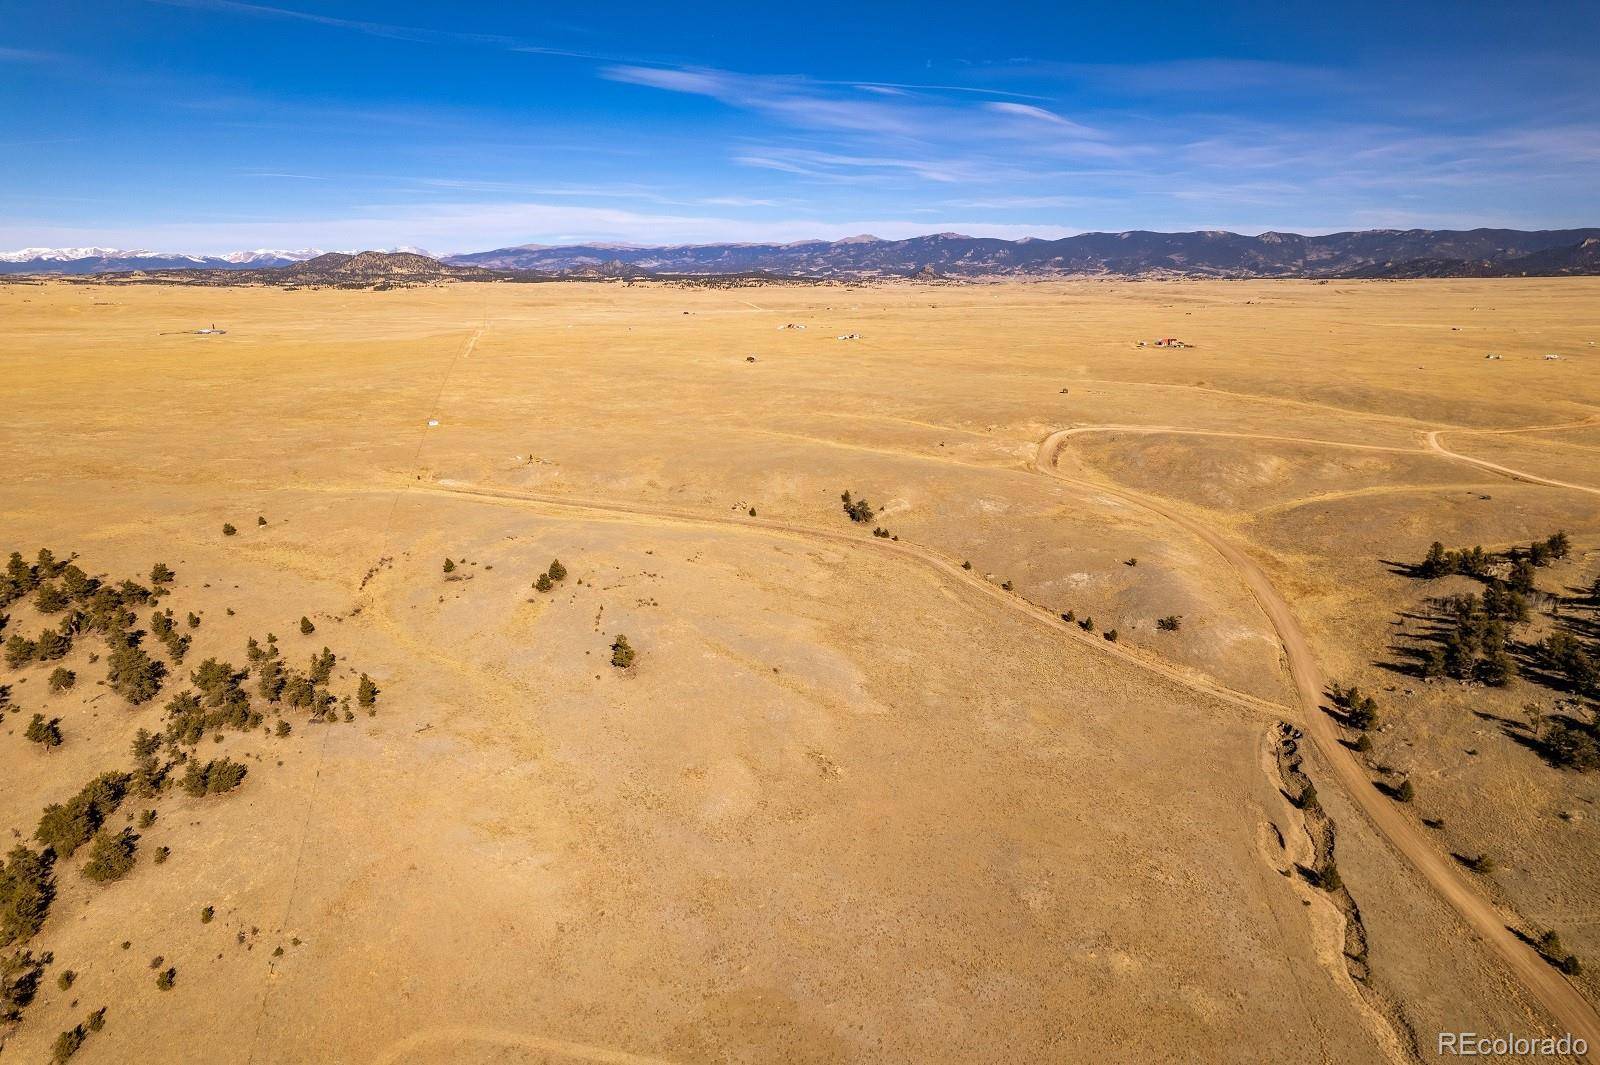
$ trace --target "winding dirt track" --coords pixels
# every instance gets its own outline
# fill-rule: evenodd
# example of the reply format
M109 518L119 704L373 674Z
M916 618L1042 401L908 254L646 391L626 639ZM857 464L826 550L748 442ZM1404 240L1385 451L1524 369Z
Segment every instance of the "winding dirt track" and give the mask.
M861 534L765 519L699 513L649 505L555 495L469 484L448 479L411 487L411 492L572 511L636 522L642 520L678 525L725 527L845 545L854 549L882 550L905 556L936 569L942 576L1079 643L1248 712L1256 718L1266 715L1278 720L1294 711L1290 707L1227 687L1194 670L1183 668L1084 632L1052 612L965 569L953 559L928 548L906 542L869 537Z
M1071 477L1055 469L1061 446L1070 436L1110 427L1083 427L1053 432L1039 444L1034 465L1042 472L1078 486L1112 495L1160 516L1201 538L1234 567L1279 635L1286 656L1307 732L1347 794L1398 852L1502 959L1529 993L1564 1030L1587 1041L1590 1061L1600 1061L1600 1015L1576 988L1511 931L1504 916L1421 833L1394 803L1377 792L1364 768L1341 742L1338 728L1320 708L1324 682L1309 643L1292 610L1261 567L1249 554L1211 527L1160 500L1108 484ZM1437 442L1439 430L1425 434L1430 450L1518 480L1600 494L1598 489L1543 478L1448 451ZM1151 426L1150 432L1169 432L1169 428ZM1125 426L1123 431L1139 431L1139 427Z
M1424 440L1429 450L1442 456L1458 461L1523 482L1567 489L1596 495L1600 495L1600 488L1547 478L1514 469L1447 449L1439 440L1444 430L1435 430L1425 433ZM1590 421L1567 426L1553 426L1540 428L1567 428L1594 423Z

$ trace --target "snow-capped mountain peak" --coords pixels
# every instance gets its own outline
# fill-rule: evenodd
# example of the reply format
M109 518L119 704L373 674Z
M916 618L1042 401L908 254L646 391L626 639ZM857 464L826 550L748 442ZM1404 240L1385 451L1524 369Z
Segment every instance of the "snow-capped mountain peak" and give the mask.
M0 253L0 273L60 273L79 274L150 269L274 267L307 260L324 253L318 249L286 250L260 249L215 255L118 249L105 247L59 248L36 248Z
M276 249L257 249L248 251L235 251L217 257L235 264L252 264L270 260L305 261L325 253L320 249L280 250Z

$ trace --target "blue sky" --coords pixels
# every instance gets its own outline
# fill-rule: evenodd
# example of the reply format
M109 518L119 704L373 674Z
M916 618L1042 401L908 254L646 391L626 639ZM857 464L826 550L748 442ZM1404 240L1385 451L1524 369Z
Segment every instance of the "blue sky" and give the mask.
M1377 227L1559 227L1600 224L1600 3L1111 4L898 2L493 4L329 3L316 0L0 0L0 248L98 245L212 252L249 248L421 246L442 253L530 242L790 240L871 232L888 238L944 230L1012 236L1139 228L1325 231Z

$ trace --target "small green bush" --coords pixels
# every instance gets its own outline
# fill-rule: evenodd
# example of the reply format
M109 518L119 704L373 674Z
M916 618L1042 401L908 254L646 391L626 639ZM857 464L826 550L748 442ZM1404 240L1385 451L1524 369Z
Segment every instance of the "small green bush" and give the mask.
M636 651L629 643L626 635L618 635L611 646L612 654L611 663L615 668L625 669L630 667L634 664L636 657Z
M82 1026L78 1025L59 1034L53 1044L51 1062L55 1065L59 1065L66 1062L74 1056L86 1041L87 1036Z
M228 536L230 537L236 535L237 529L230 523L224 523L222 530L224 536Z

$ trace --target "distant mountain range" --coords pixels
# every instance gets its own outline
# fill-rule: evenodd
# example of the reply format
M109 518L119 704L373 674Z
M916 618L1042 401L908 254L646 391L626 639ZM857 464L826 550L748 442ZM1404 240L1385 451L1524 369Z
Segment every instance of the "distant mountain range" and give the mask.
M944 233L891 241L868 236L781 244L734 243L656 246L605 244L562 246L525 245L432 259L419 252L349 254L266 250L219 256L173 255L97 248L32 250L0 255L0 274L73 274L231 271L243 273L233 282L349 284L387 279L413 283L429 277L454 279L767 275L822 279L1053 276L1265 278L1387 278L1600 275L1600 229L1530 231L1481 229L1473 230L1368 230L1312 236L1271 232L1250 236L1221 231L1088 233L1055 240L986 238Z
M451 280L498 280L506 275L478 267L447 264L420 253L367 251L358 253L323 253L304 260L276 266L245 266L226 269L192 267L144 272L129 279L146 279L198 284L252 284L288 286L361 288L377 286L412 285Z
M322 254L319 250L288 251L267 249L235 252L220 256L210 256L90 247L57 249L31 248L0 254L0 274L87 274L174 269L248 269L289 265Z
M1492 276L1523 271L1545 273L1594 272L1591 254L1580 252L1585 241L1600 238L1600 229L1527 232L1483 229L1471 231L1379 230L1312 236L1269 232L1251 237L1222 231L1090 233L1055 240L979 238L947 233L890 241L864 236L837 241L811 241L788 244L722 244L651 247L608 245L553 247L531 245L448 257L447 262L497 269L561 273L586 269L684 274L767 272L793 276L840 278L929 274L963 278L1010 275L1251 277L1432 276ZM1419 263L1432 263L1432 273L1419 273Z

